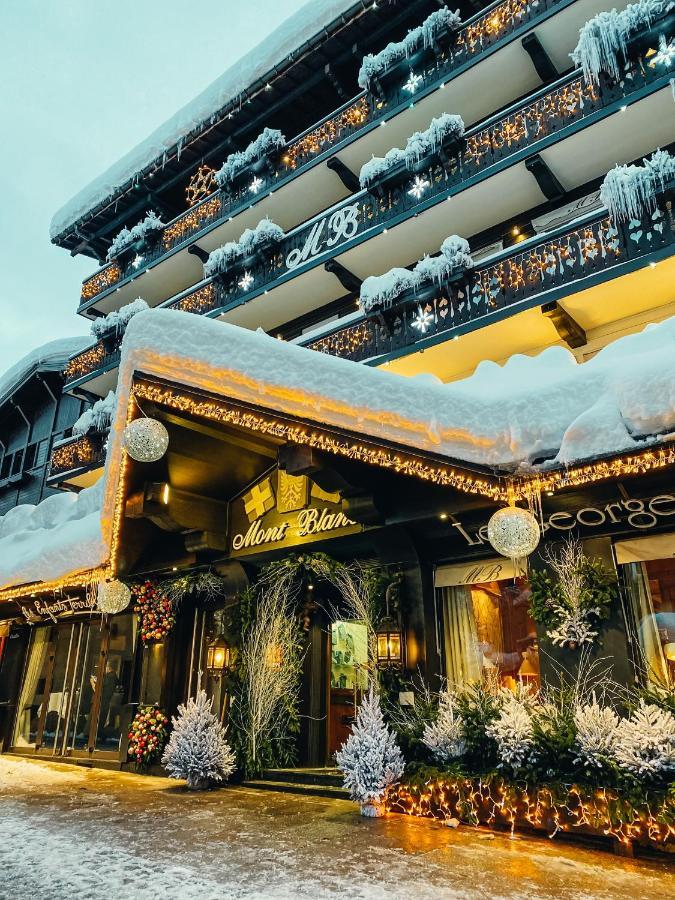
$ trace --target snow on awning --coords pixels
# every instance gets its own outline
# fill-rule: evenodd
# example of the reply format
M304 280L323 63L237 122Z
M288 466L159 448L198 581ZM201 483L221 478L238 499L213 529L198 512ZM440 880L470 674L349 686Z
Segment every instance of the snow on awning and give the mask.
M330 32L335 24L351 11L360 12L365 7L359 0L310 0L259 44L238 60L201 93L178 111L144 140L78 193L55 214L50 225L50 238L55 240L90 211L113 196L135 176L154 162L161 163L163 157L176 149L187 136L212 122L222 110L256 84L272 78L276 67L308 41L325 31Z

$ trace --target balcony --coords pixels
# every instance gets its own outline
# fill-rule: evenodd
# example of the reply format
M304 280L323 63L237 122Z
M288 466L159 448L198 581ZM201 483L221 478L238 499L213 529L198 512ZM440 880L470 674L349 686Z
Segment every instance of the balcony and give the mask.
M658 211L626 225L614 226L604 211L589 214L571 226L563 226L542 239L534 238L496 254L457 281L403 298L393 309L334 330L318 338L300 341L303 345L320 352L374 365L436 345L534 307L552 304L571 294L577 295L595 285L673 256L675 252L675 219L671 203L672 188L659 198ZM609 308L606 314L617 313Z
M52 487L59 486L76 488L81 489L94 483L98 478L105 461L105 446L107 439L107 432L95 432L69 438L59 442L53 447L47 484Z
M166 226L156 242L106 265L83 283L79 310L84 311L95 304L102 313L130 300L137 285L131 283L162 262L167 271L142 288L143 297L152 305L174 293L184 272L197 262L181 254L181 264L172 268L164 263L195 240L218 230L218 238L211 243L213 247L232 238L266 214L286 228L345 197L347 190L324 167L303 180L303 190L294 192L291 203L284 188L336 153L344 151L344 160L354 172L371 156L387 149L384 135L376 127L388 122L387 141L400 139L428 123L434 115L451 108L461 112L468 124L479 120L495 109L541 84L526 52L515 39L536 26L560 71L568 68L567 52L572 49L579 26L605 4L585 0L504 0L470 19L435 49L393 68L371 93L361 94L293 140L256 174L256 191L252 194L250 178L228 193L218 190L196 203ZM462 76L514 42L506 57L485 70L474 87ZM413 99L406 85L413 63L418 80ZM283 221L293 212L296 221Z
M95 374L96 382L87 384L88 390L102 397L106 395L108 391L114 389L117 378L116 371L119 364L121 342L124 334L120 333L100 341L71 358L64 370L64 390L71 390L84 381L89 381Z

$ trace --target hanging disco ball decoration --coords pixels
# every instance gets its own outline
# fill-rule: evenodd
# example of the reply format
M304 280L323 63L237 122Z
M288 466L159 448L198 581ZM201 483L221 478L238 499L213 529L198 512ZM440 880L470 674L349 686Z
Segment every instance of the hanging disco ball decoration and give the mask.
M169 439L168 433L164 425L157 420L146 417L141 417L133 421L125 427L123 439L124 447L131 458L138 462L149 463L159 461L164 455L168 447Z
M127 608L131 600L131 592L128 586L117 580L109 582L101 582L98 587L97 608L99 612L111 615L121 612Z
M500 509L494 513L488 523L488 539L495 550L502 555L513 560L525 558L535 550L540 540L540 528L536 519L528 510L514 506L510 506Z

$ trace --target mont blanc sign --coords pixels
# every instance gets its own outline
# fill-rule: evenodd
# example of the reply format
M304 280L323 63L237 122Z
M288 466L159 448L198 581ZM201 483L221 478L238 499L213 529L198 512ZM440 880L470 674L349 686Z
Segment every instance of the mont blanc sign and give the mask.
M289 252L286 259L286 268L292 271L304 263L311 260L325 250L351 239L358 233L360 221L359 214L359 204L355 203L332 211L311 225L308 230L303 244Z
M330 494L321 490L304 476L291 476L282 470L276 470L264 477L231 504L230 552L234 557L300 545L313 541L359 532L362 527L342 513L339 495Z

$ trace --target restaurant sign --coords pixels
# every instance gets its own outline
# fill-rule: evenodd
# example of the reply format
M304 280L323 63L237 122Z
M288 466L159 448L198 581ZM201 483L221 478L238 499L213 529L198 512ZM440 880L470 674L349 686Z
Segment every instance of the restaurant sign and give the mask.
M37 623L50 621L54 623L61 619L77 614L94 612L96 608L96 594L90 596L76 597L63 596L57 599L36 599L29 602L17 601L25 620L31 623Z
M665 493L642 499L630 498L613 501L601 506L588 506L576 509L543 513L543 536L555 539L566 533L577 531L588 534L633 530L643 533L657 526L675 522L675 494ZM456 520L452 524L469 546L489 545L486 522L477 528Z
M356 533L362 530L362 526L350 519L342 512L339 494L331 494L323 491L304 476L292 476L281 470L277 469L265 476L231 504L230 551L234 557L300 545L322 539Z

